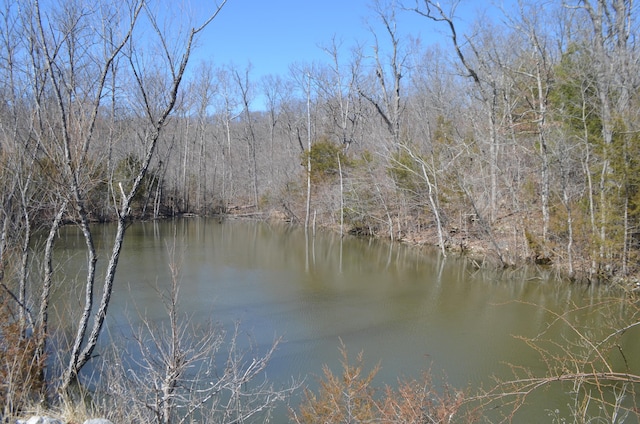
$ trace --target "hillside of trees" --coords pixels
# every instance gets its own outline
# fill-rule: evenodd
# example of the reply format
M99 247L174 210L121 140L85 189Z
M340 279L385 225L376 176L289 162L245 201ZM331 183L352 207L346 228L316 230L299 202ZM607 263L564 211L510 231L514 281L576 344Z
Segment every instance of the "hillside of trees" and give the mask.
M488 254L505 266L526 261L556 265L570 276L593 280L637 274L639 202L638 189L638 94L637 21L630 2L618 1L523 1L500 17L481 17L462 32L457 30L456 8L432 2L372 3L370 20L379 23L373 47L347 45L336 38L325 43L325 64L292 64L290 73L253 80L250 65L243 68L227 64L193 63L166 119L158 119L170 93L176 63L162 63L161 55L142 55L147 46L134 43L135 32L111 63L101 69L95 59L123 28L112 28L107 41L80 18L83 4L74 4L49 17L50 33L39 33L17 2L3 2L1 93L2 253L6 267L8 246L23 246L30 233L60 216L60 222L99 221L117 219L120 197L131 189L140 169L147 167L129 207L134 218L156 218L186 214L236 213L245 215L278 216L300 223L310 221L349 232L438 245L450 249ZM422 14L425 26L448 36L444 43L427 45L402 33L395 17L407 13ZM148 139L154 119L163 129L149 158ZM310 163L310 200L307 212L307 158ZM49 53L38 44L47 39Z

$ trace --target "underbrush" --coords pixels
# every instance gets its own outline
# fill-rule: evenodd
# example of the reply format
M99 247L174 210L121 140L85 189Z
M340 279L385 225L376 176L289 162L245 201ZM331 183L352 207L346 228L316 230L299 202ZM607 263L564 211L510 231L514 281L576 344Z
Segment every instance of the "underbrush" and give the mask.
M419 379L400 379L396 389L388 385L381 388L374 386L373 381L380 368L378 364L365 373L363 353L359 353L354 362L350 361L346 346L342 343L340 347L342 370L342 374L336 375L325 364L317 393L308 389L304 389L304 399L297 409L291 411L291 421L298 424L343 423L431 423L472 422L477 418L472 411L464 410L465 400L465 392L454 389L444 381L440 388L435 385L430 371L425 371Z
M0 412L0 417L11 417L29 407L43 402L45 395L45 382L44 377L45 357L37 354L35 337L26 333L25 326L10 308L10 303L1 298L0 313L0 404L2 408Z

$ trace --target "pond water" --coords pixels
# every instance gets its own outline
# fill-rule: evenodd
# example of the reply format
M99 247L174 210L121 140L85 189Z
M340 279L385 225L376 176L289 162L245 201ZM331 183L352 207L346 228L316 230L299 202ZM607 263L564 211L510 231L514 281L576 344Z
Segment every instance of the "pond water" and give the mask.
M128 230L115 282L115 290L107 322L110 336L128 335L131 320L140 312L153 320L163 320L165 313L156 291L170 281L168 246L175 242L180 259L180 306L197 320L213 319L229 326L239 320L242 333L250 334L259 349L267 349L276 337L284 338L267 370L269 378L278 384L302 377L313 386L314 376L320 376L325 363L336 373L341 371L339 347L342 340L351 355L364 351L365 364L373 368L379 361L381 368L375 383L395 385L398 377L417 377L427 368L459 389L491 384L493 376L511 378L509 363L526 366L539 376L547 371L537 353L516 336L532 337L547 329L546 337L569 344L571 332L566 325L551 324L556 313L581 306L580 313L571 315L572 325L605 326L609 318L593 311L598 303L610 296L606 289L565 283L527 269L496 271L479 270L470 260L452 257L443 258L437 251L319 232L306 238L303 229L260 222L192 218L160 222L136 223ZM550 422L555 411L569 417L568 397L559 389L539 392L518 416L517 422ZM64 262L69 282L84 259L82 236L74 227L63 228L57 254ZM625 355L632 369L640 369L640 335L637 331L626 338ZM100 251L112 238L114 226L99 226L96 242ZM68 293L57 299L58 303L69 300ZM102 266L107 252L101 250Z

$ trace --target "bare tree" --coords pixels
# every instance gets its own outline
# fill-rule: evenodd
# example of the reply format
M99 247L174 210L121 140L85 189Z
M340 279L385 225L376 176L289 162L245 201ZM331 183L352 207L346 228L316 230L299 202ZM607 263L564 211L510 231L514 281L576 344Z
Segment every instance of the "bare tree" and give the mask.
M542 241L545 246L547 242L550 216L549 208L550 184L550 166L548 108L549 98L551 87L553 61L551 49L551 44L542 33L541 22L546 19L532 7L524 9L524 5L520 1L520 22L516 23L517 29L522 32L528 43L532 62L531 71L522 68L518 71L530 79L532 83L527 85L531 87L527 100L533 114L532 119L537 128L537 137L541 162L541 188L540 193L543 222L542 223Z
M354 141L357 127L361 124L357 106L357 85L361 72L363 58L361 54L354 54L350 63L344 63L341 56L342 43L334 36L329 45L322 48L330 58L330 63L323 74L317 78L317 87L324 107L328 116L328 132L334 133L336 138L347 150Z
M500 73L491 66L495 60L492 56L490 51L491 45L482 51L467 37L466 42L470 47L475 63L468 58L462 47L454 21L454 13L460 1L453 1L449 12L445 12L440 3L429 0L420 1L416 0L413 10L417 13L436 22L441 22L447 25L456 55L464 69L466 76L471 79L479 94L484 107L489 128L489 221L493 222L496 215L498 196L498 161L500 148L499 133L499 107L501 96L501 92L499 84Z
M263 92L266 99L266 103L268 116L269 140L269 171L270 183L273 184L275 177L275 147L276 129L279 124L282 102L282 98L284 95L282 78L273 75L263 76L262 83Z
M129 11L129 22L124 24L125 34L113 44L106 45L102 55L104 59L98 67L98 83L93 91L80 92L80 57L75 56L78 47L75 42L82 32L87 30L87 23L81 25L82 11L71 5L60 14L60 20L44 22L41 4L37 0L30 11L35 49L32 57L34 64L41 60L41 69L51 98L37 97L36 101L41 103L38 111L51 110L51 114L41 115L40 122L43 126L38 134L40 143L49 158L53 158L60 169L60 180L56 181L60 191L56 194L63 200L56 205L58 209L52 222L45 250L44 283L40 299L40 310L35 326L40 330L39 352L44 351L48 321L47 317L52 274L51 259L54 235L70 205L83 233L87 249L87 269L84 313L78 324L78 334L74 345L70 367L74 372L68 371L63 383L64 388L74 379L80 368L80 346L85 336L89 318L93 307L96 263L97 259L86 203L86 185L89 149L92 141L101 102L103 89L112 64L130 39L143 4L135 4ZM84 104L74 104L76 97ZM54 134L51 139L48 134Z
M168 36L163 32L153 15L149 15L150 21L162 46L170 72L167 90L168 97L158 113L154 114L154 107L149 101L142 75L140 71L134 64L134 55L130 54L129 59L143 98L147 100L145 107L151 130L145 134L145 144L147 148L140 168L132 183L128 193L124 191L120 182L121 196L118 206L118 222L112 253L108 263L104 282L103 295L97 312L94 316L94 322L91 332L87 335L84 326L80 326L72 351L72 355L63 380L63 389L76 378L79 371L89 360L95 347L105 319L113 287L113 283L120 253L122 247L132 200L136 194L153 158L162 129L175 105L178 91L191 53L191 49L195 38L218 14L227 1L222 0L212 15L207 18L203 23L196 27L191 28L185 40L182 52L175 56L168 43ZM80 353L80 348L85 337L87 341ZM91 309L85 308L85 315ZM88 288L87 293L93 292ZM129 52L135 53L135 50Z
M396 14L398 10L398 6L395 1L388 3L381 3L381 0L374 0L372 8L377 18L383 25L385 34L392 45L387 63L382 56L381 46L375 31L371 29L374 39L374 78L379 88L381 95L377 96L363 87L359 86L359 93L373 105L386 126L392 138L393 145L397 147L400 142L401 122L401 116L404 108L403 101L401 80L408 71L407 64L409 53L403 50L402 40L397 27Z
M190 315L180 310L181 260L174 238L173 245L168 246L169 266L172 276L167 289L156 289L165 309L167 319L157 322L141 315L143 325L133 331L134 348L130 351L116 347L110 352L102 385L114 403L130 405L123 417L112 417L121 420L136 420L165 424L194 422L235 423L262 418L266 421L274 407L281 403L299 386L293 382L290 387L276 389L264 376L265 369L279 344L279 338L264 352L258 352L258 348L243 348L238 323L228 333L220 325L212 323L197 325ZM115 346L122 342L115 340Z
M592 50L592 65L595 69L594 84L596 89L601 127L602 150L601 157L601 169L598 186L599 196L599 222L600 262L612 256L613 252L607 252L608 228L608 223L612 221L611 193L617 191L616 184L612 184L611 177L616 170L621 171L620 167L615 165L615 161L627 162L625 158L619 158L612 144L617 133L621 131L633 132L637 131L628 114L634 89L637 85L637 73L635 68L638 59L631 39L634 28L633 11L633 3L620 0L608 1L602 0L588 1L583 1L576 7L586 12L592 42L589 46ZM622 202L624 229L622 256L622 268L626 270L628 259L629 207L627 196ZM623 151L628 151L627 137L625 138ZM624 178L624 172L616 177Z
M238 111L239 103L234 91L235 85L228 69L219 69L216 76L218 87L219 87L216 105L218 119L222 119L223 134L220 147L223 165L222 174L222 191L221 196L226 210L231 198L237 195L236 190L234 166L232 151L232 123L242 113Z
M21 26L25 43L20 60L25 60L25 95L30 96L28 106L32 111L33 123L23 127L17 140L24 140L31 154L24 158L39 167L25 167L13 185L22 201L24 243L30 239L30 222L32 169L38 169L47 180L46 207L49 214L48 235L44 244L42 282L40 293L30 298L37 298L37 314L30 321L37 339L37 355L42 355L47 341L50 294L54 279L53 249L57 230L64 221L74 222L80 227L86 246L87 258L82 313L76 328L67 364L64 368L61 384L63 394L77 379L80 371L92 356L108 310L119 256L132 210L132 204L148 172L164 127L175 106L179 88L197 35L216 17L227 0L220 2L211 15L202 22L177 38L178 45L171 45L171 38L147 3L139 1L124 4L104 3L95 8L85 8L83 4L71 2L56 10L54 5L34 0L11 14ZM115 108L115 96L106 95L118 89L115 81L125 72L123 64L129 62L129 74L136 83L141 106L139 139L144 147L138 166L127 180L110 172L114 213L117 221L117 230L102 282L102 292L99 299L96 292L98 258L90 225L94 210L91 206L91 193L104 184L103 170L94 153L102 147L97 142L108 123L109 115L105 114L105 99L111 97L111 111ZM162 91L153 91L141 54L143 47L138 42L138 29L143 19L156 38L164 68L167 72ZM26 279L16 298L24 316L28 315ZM8 228L7 215L3 215L3 228ZM22 256L25 265L29 261L26 249ZM3 243L1 260L5 259L6 250ZM9 210L5 200L3 214ZM9 231L3 230L3 240ZM112 122L116 114L111 112Z
M244 75L241 75L238 69L232 69L233 78L240 92L245 136L248 148L248 155L251 165L251 172L253 203L254 207L259 208L259 183L257 152L257 140L251 110L251 103L253 100L253 88L249 77L251 68L249 64L244 71Z

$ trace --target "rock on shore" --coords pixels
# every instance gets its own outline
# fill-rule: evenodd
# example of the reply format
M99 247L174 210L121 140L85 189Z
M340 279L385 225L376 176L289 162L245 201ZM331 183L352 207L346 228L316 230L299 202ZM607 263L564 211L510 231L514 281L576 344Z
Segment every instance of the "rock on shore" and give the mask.
M33 416L27 420L16 420L16 424L66 424L59 419L45 416ZM106 419L100 418L91 419L87 420L82 424L113 424L112 422Z

